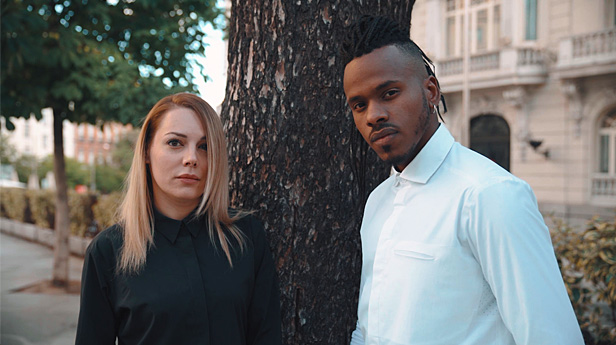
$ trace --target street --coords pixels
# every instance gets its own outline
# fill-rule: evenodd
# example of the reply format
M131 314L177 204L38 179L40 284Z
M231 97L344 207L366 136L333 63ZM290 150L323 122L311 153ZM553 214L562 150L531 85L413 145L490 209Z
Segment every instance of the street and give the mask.
M49 248L0 233L0 343L4 345L66 345L74 343L78 315L79 301L79 294L51 294L18 292L14 291L41 281L51 279L52 273L53 251ZM82 259L70 257L70 280L79 280L81 275Z

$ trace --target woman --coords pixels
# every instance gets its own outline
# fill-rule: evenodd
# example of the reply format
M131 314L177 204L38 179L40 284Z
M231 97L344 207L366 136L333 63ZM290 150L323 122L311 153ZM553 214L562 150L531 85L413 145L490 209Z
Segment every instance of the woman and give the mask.
M99 233L87 250L83 268L81 302L76 344L119 344L199 344L224 345L281 344L279 293L273 261L261 224L248 214L229 211L227 154L222 126L219 117L207 103L195 95L182 93L162 98L148 114L139 135L123 201L119 210L119 223Z

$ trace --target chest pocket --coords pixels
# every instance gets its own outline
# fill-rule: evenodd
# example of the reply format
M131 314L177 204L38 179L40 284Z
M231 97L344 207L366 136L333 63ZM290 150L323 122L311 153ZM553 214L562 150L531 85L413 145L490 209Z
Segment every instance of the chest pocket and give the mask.
M474 264L458 246L431 244L401 240L390 249L388 264L383 272L377 305L379 334L384 336L393 344L413 343L429 345L434 344L454 343L459 334L442 334L442 327L455 319L457 304L465 293L464 288L458 285L469 277L464 277Z

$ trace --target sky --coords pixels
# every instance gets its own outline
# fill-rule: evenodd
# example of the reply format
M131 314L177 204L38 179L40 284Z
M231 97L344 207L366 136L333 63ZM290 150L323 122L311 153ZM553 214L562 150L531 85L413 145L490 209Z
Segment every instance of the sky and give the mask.
M200 96L204 99L215 109L223 102L225 95L227 64L227 47L225 41L223 41L223 33L221 29L214 29L209 22L206 26L206 36L204 41L207 45L205 49L205 57L196 58L206 67L201 72L197 71L195 75L194 83L197 85ZM207 81L203 75L207 75Z

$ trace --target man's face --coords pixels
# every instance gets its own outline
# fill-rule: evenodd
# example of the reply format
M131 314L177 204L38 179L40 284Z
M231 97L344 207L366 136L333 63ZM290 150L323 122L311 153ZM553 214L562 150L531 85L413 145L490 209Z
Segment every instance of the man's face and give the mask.
M396 46L390 45L375 50L348 63L344 72L344 88L348 103L352 110L354 121L360 133L381 159L402 171L412 160L426 143L439 126L435 114L431 114L432 104L436 104L440 96L435 78L427 76L423 67L413 63L410 57Z

